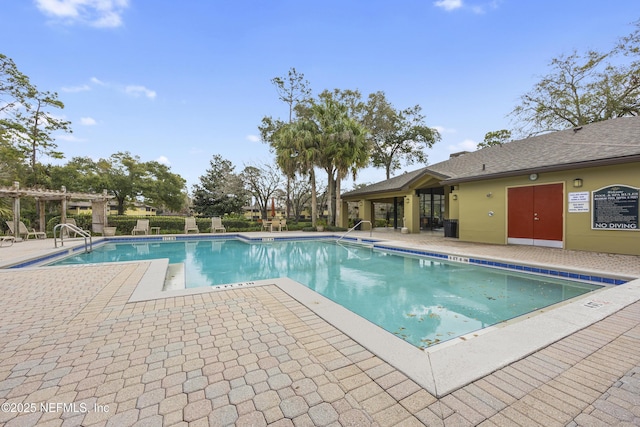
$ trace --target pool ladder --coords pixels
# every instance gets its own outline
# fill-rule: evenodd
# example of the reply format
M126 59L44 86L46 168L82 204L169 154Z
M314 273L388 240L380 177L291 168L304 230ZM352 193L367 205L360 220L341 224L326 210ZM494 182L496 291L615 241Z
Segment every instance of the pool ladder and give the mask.
M352 231L356 229L357 227L363 223L369 223L371 226L370 233L370 237L372 237L372 231L373 229L372 222L367 220L361 220L346 232L339 238L335 241L338 242L341 240L348 234Z
M59 234L61 246L63 246L64 235L63 230L71 231L72 232L83 237L85 242L85 253L88 253L92 251L92 237L90 232L86 230L80 228L72 224L62 223L56 225L53 230L54 240L54 245L57 249L57 240L56 231L59 230Z

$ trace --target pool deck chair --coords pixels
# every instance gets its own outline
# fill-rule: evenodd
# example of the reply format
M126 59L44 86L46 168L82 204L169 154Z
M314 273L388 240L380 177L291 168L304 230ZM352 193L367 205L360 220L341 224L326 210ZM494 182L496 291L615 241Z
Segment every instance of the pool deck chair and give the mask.
M212 217L212 219L211 232L214 233L218 231L225 232L226 232L226 229L222 223L222 219L219 217Z
M62 232L68 237L77 237L77 232L69 229L65 227L65 228L62 229ZM67 218L66 220L66 224L69 224L77 227L76 219L72 218Z
M32 236L37 239L46 239L46 232L39 232L34 229L30 229L25 225L23 221L19 221L19 235L24 239L28 239ZM13 227L13 221L6 221L7 226L8 226L11 233L15 236L16 234Z
M185 220L185 229L184 233L187 234L191 232L199 233L199 229L196 223L196 218L194 217L186 217Z
M278 231L283 231L283 229L286 229L288 232L288 228L286 223L286 219L280 219L279 222L274 223L273 226L278 228Z
M141 233L145 235L149 235L149 220L137 220L136 224L132 230L131 234L134 235Z
M7 246L5 247L12 246L15 241L15 237L14 236L4 235L2 236L0 236L0 247ZM5 243L8 243L6 246Z

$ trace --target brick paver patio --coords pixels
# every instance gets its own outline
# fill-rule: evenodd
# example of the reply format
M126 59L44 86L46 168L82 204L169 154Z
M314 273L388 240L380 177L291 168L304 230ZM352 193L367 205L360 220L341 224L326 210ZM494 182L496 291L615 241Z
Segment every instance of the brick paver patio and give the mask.
M252 287L132 303L126 302L149 265L145 262L111 265L95 265L0 271L0 424L8 426L227 426L374 426L473 426L543 426L640 425L640 301L632 304L613 315L443 397L437 398L275 286ZM447 239L412 236L411 244L436 246L469 253L477 250L495 257L521 257L525 253L537 261L640 275L640 258L560 251L465 244Z

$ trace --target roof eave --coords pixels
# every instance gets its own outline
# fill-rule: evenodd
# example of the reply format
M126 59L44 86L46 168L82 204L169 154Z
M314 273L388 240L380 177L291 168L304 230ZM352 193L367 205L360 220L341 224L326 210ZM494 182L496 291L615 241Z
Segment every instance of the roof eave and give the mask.
M352 195L348 193L343 194L341 197L344 198L359 198L362 196L366 196L370 195L387 193L394 192L400 192L408 190L413 183L422 178L427 174L431 175L437 179L443 179L448 177L447 175L439 173L426 169L422 173L418 174L403 185L391 188L387 188L383 190L363 191L362 192L358 191L357 193Z
M478 181L523 175L534 173L555 172L565 170L572 170L593 167L613 165L640 161L640 153L635 155L612 158L593 160L587 161L536 167L495 173L489 173L466 177L446 179L440 182L444 185L451 185L468 182Z

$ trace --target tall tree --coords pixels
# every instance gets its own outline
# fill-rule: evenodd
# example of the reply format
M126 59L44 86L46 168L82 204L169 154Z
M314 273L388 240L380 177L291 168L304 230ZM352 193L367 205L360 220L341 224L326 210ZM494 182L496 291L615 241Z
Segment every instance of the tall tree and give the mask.
M310 99L311 93L310 83L304 78L304 74L298 72L294 67L290 68L286 77L275 77L271 81L276 88L280 100L286 103L288 107L288 123L292 123L294 116L294 112L302 103L306 103ZM281 120L266 116L259 127L263 142L272 143L271 135L285 123ZM282 166L289 169L282 169L286 179L286 216L290 217L290 207L291 203L290 194L290 190L291 181L295 173L295 167L289 163Z
M349 116L349 104L339 102L332 96L325 96L312 106L311 110L313 119L317 122L320 152L318 163L327 173L327 196L329 220L329 224L335 224L339 216L340 188L340 183L343 177L349 172L355 173L358 169L363 167L367 164L369 157L369 146L365 138L367 130L354 119ZM334 188L336 196L336 213L333 215Z
M133 203L141 192L141 178L144 174L144 168L138 156L133 156L128 152L119 152L112 155L107 159L99 159L96 163L97 176L92 185L106 189L115 196L115 200L117 201L118 215L123 215L128 207Z
M289 111L288 123L292 123L294 111L297 105L309 99L311 95L310 83L304 78L304 74L298 72L293 66L288 72L287 77L276 77L271 80L272 83L276 88L280 100L284 102L288 105Z
M412 164L416 162L427 163L427 156L424 149L430 148L435 142L440 141L440 136L437 130L426 126L421 107L417 105L403 110L396 110L386 98L385 93L379 91L369 95L363 118L364 125L369 131L369 135L372 146L372 152L371 157L373 166L385 168L387 180L391 177L392 173L400 168L402 160L406 164Z
M477 149L487 148L488 147L497 145L501 145L510 141L511 139L511 131L504 129L501 130L488 132L485 135L483 142L478 144Z
M233 172L235 168L231 161L224 159L219 155L214 155L210 163L210 167L203 176L199 177L200 183L193 186L193 208L198 215L207 216L223 216L226 214L241 213L243 207L247 201L248 195L239 176Z
M17 115L18 120L22 125L25 131L21 138L25 143L30 156L30 162L31 168L35 170L37 159L37 152L58 159L63 158L63 153L57 150L57 145L53 133L60 130L66 132L71 132L70 121L59 119L47 111L51 108L64 109L64 104L58 98L56 93L34 91L29 98L30 102L25 105L25 113L19 112Z
M68 191L75 192L92 192L99 193L108 188L104 186L106 182L100 174L97 166L97 162L89 157L73 157L64 165L48 165L47 169L47 173L50 178L50 187L54 189L59 189L64 186Z
M167 211L180 211L184 206L186 198L186 180L179 175L171 172L170 167L156 161L150 161L143 164L144 172L141 181L140 195L142 196L144 202L157 208L160 213Z
M245 167L241 174L241 178L244 183L247 190L256 200L260 208L262 220L267 219L268 203L282 184L282 177L277 168L269 164L262 164L260 165L249 165Z
M0 122L3 126L8 126L11 116L11 112L21 104L25 103L28 97L35 89L31 84L27 76L19 71L13 60L5 55L0 53L0 113L3 113Z
M179 211L184 207L186 198L185 181L180 175L171 172L169 166L154 161L146 162L141 162L139 156L134 156L127 152L120 152L112 155L108 158L95 161L88 157L75 157L62 166L47 165L47 172L52 188L60 189L64 185L68 191L101 193L105 189L116 197L119 214L124 214L128 206L137 201L146 203L155 206L160 211L166 210Z
M607 52L590 50L585 53L574 51L568 55L562 55L550 61L551 71L540 79L529 92L521 96L519 105L514 108L510 114L515 123L515 131L522 137L579 126L618 117L639 115L640 111L640 21L638 21L634 32L628 36L621 38L615 46Z
M311 209L312 225L315 226L317 221L317 190L315 172L315 167L321 154L319 146L318 129L316 123L311 120L303 118L291 123L283 125L273 134L272 145L276 154L276 162L282 170L288 168L303 176L308 177L311 190Z
M63 109L64 105L58 98L57 92L40 91L30 82L28 77L19 71L14 62L4 55L0 54L0 139L14 147L14 153L21 153L24 162L30 166L30 173L25 180L29 184L35 185L41 183L43 169L37 162L37 153L54 158L63 158L62 153L57 150L54 134L58 131L71 132L70 122L57 117L51 113L51 109Z
M310 183L305 179L299 179L297 177L291 180L291 191L290 195L291 199L292 215L296 220L300 220L302 213L305 208L308 208L310 213L311 190Z

